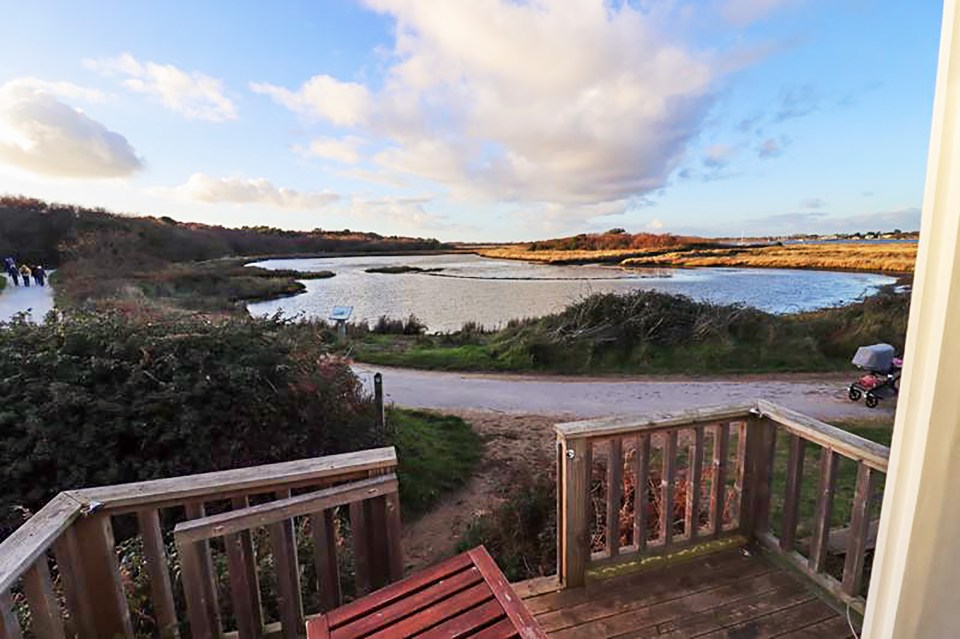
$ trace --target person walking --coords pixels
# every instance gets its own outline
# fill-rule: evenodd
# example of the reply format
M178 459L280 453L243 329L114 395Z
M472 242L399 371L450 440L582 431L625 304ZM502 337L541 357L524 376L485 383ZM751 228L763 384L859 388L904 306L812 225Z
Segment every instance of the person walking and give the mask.
M43 266L38 264L34 267L33 272L33 276L36 284L42 288L45 284L45 279L46 275Z
M10 277L13 281L15 286L19 287L19 273L17 269L16 264L13 257L7 257L4 261L5 270Z
M30 287L31 270L25 263L20 266L19 272L22 279L25 287Z

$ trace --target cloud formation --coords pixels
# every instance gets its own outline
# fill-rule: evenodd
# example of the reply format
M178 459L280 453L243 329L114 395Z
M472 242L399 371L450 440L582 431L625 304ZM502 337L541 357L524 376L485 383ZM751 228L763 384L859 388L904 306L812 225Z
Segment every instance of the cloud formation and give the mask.
M821 198L813 197L815 198L807 198L803 199L800 203L801 208L806 209L820 209L824 208L828 204Z
M274 206L279 208L300 210L324 208L339 199L338 195L325 191L317 191L305 192L276 186L266 178L223 177L215 178L202 173L194 173L184 184L172 189L174 193L195 200L210 203L257 204Z
M555 3L480 0L454 3L425 0L365 0L369 8L392 17L396 23L395 45L389 56L383 81L376 89L321 74L293 89L262 83L250 86L299 114L343 127L380 143L371 160L377 169L443 183L453 200L560 203L575 216L583 205L617 202L625 204L665 185L714 101L713 88L718 75L712 57L667 37L663 12L650 13L625 2L613 6L601 0ZM349 157L326 145L321 150Z
M300 150L305 157L314 157L332 160L345 164L356 164L360 159L359 147L363 144L363 139L353 136L348 136L344 138L334 138L324 137L316 138L310 142L309 146Z
M81 111L57 99L49 90L76 95L81 88L67 83L46 83L32 79L12 80L0 87L0 162L38 174L56 177L83 178L113 178L130 176L143 168L143 163L124 136L107 128Z
M778 157L782 154L785 144L785 143L774 138L767 138L758 145L757 150L758 157L762 159L770 159Z
M225 93L220 80L199 72L186 72L172 65L153 62L140 62L129 53L124 53L117 57L83 61L86 67L105 74L124 78L121 83L129 90L158 98L168 109L190 119L218 122L237 119L237 110L235 104Z
M724 18L736 26L744 27L763 19L767 17L775 11L794 2L791 0L721 0L719 11Z

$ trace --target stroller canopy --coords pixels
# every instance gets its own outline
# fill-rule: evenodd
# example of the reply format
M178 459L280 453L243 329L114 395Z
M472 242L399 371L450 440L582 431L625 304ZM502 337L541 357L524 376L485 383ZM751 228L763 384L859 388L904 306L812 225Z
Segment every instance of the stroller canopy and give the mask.
M888 372L892 369L893 361L895 354L895 349L892 345L886 344L875 344L875 345L859 347L853 359L852 363L858 367L872 371L883 372Z

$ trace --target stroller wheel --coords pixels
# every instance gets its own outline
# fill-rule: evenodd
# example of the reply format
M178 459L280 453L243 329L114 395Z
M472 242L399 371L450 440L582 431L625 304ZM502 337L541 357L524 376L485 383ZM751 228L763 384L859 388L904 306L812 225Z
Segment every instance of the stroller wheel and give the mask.
M872 394L871 392L866 395L865 403L868 408L875 408L879 402L879 398Z
M848 394L850 400L855 402L860 400L862 396L861 390L850 386Z

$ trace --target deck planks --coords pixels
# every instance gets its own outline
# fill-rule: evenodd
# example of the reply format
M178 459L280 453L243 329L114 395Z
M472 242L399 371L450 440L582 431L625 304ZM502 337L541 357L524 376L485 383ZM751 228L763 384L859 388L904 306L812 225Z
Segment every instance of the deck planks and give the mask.
M799 576L769 562L760 555L745 556L738 549L713 554L665 567L588 583L587 587L539 594L533 589L524 602L551 639L659 637L802 637L851 636L842 615L818 597ZM518 586L517 592L529 592Z

